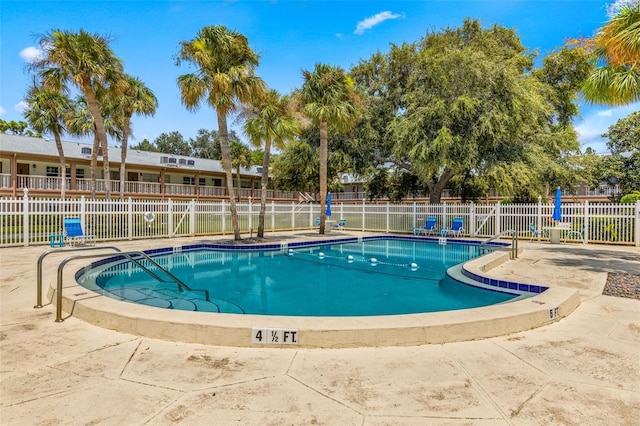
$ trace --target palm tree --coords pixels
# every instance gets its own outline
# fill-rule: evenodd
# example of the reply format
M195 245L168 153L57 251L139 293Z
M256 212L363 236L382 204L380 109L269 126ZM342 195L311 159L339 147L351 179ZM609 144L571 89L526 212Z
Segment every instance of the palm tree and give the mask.
M303 76L304 82L302 88L296 95L305 115L313 121L320 129L319 171L320 175L320 202L321 208L319 233L324 235L325 225L325 209L327 194L328 127L332 125L336 131L345 131L351 128L359 118L360 106L360 99L354 89L354 83L341 68L323 64L316 64L313 71L303 70Z
M96 199L96 175L98 155L100 151L100 144L94 118L89 109L87 99L83 96L79 96L74 103L73 110L69 115L67 122L67 129L70 134L82 136L93 134L94 139L90 164L90 178L91 198ZM114 120L112 111L109 111L107 102L101 102L101 114L104 118L104 126L107 133L111 136L116 138L120 138L119 130ZM106 179L105 183L109 183Z
M115 102L121 115L121 151L120 174L120 199L124 199L125 185L125 167L128 145L128 140L131 128L130 124L131 118L134 113L142 114L147 116L154 115L158 104L157 99L152 91L144 85L141 80L133 76L125 75L123 84L120 88L121 92L116 94Z
M240 142L235 140L230 142L230 150L232 167L236 169L237 198L240 202L241 186L241 179L240 174L241 168L249 169L253 164L251 150L246 146Z
M64 93L69 89L68 85L73 84L83 93L87 101L87 106L94 120L96 137L102 148L106 190L106 197L110 198L109 164L108 159L108 144L104 120L100 108L98 92L118 84L122 81L123 66L120 59L116 57L109 45L110 40L98 34L91 34L81 29L76 33L57 29L49 32L41 37L39 43L45 53L43 57L32 63L32 69L37 70L45 86Z
M191 62L199 68L195 73L185 74L178 77L178 85L180 89L182 103L190 110L196 110L203 99L216 110L223 166L226 172L226 181L230 202L230 207L235 240L241 240L240 235L233 182L227 115L237 110L239 103L252 103L263 97L267 87L263 80L255 75L255 68L259 63L259 56L249 47L247 38L241 34L230 30L223 26L207 26L200 30L194 39L182 42L177 61L178 66L183 61Z
M24 114L25 119L34 130L40 133L50 133L53 135L59 156L60 166L59 171L61 178L61 182L60 193L61 199L65 199L66 183L66 162L63 147L61 141L61 134L66 131L64 120L72 108L72 103L70 99L61 93L53 90L48 89L34 82L29 89L26 97L26 101L29 105Z
M270 152L272 143L279 149L283 149L286 143L294 138L300 132L301 124L295 117L289 97L283 97L275 90L269 90L263 100L253 105L245 105L243 115L246 119L244 127L245 132L255 147L261 147L264 140L264 152L262 165L261 186L261 200L257 238L264 238L264 226L266 210L266 204L270 159Z
M586 99L591 102L615 106L628 104L640 100L640 2L636 1L624 5L617 10L615 14L600 30L593 39L589 39L584 43L589 47L593 48L598 62L605 65L597 68L594 72L584 83L583 90Z

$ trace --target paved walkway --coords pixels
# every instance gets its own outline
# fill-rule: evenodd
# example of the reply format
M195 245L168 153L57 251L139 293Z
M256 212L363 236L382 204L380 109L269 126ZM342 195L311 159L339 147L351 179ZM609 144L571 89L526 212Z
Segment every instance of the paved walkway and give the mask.
M0 425L212 425L303 425L312 424L337 425L637 425L640 418L640 300L601 295L608 271L640 274L640 249L633 247L558 245L527 243L519 260L509 261L486 274L516 281L573 287L580 292L582 303L574 313L551 325L506 336L478 341L435 345L349 349L308 349L232 348L170 342L124 334L95 327L73 317L55 324L55 308L51 305L35 310L36 260L46 247L0 248ZM199 239L117 243L122 249L175 245ZM46 280L55 275L55 259L45 263Z

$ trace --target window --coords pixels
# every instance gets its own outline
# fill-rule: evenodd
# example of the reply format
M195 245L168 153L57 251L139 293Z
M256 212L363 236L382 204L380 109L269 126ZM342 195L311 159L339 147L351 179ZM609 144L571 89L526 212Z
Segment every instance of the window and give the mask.
M251 188L251 182L246 180L241 180L241 188Z
M220 178L212 178L212 182L213 186L220 187L222 186L222 179Z
M76 178L84 178L84 169L76 169ZM67 167L66 170L66 177L69 178L71 177L71 168Z
M161 156L160 159L160 163L168 163L168 157L166 156Z
M47 166L46 169L46 176L49 177L57 177L58 175L59 168L55 166Z
M187 165L190 166L194 166L195 164L195 160L187 160Z
M177 163L177 159L173 157L169 157L171 158L168 158L168 163L171 164L175 164Z
M186 185L195 185L195 181L193 177L184 176L183 179L183 184Z
M179 164L182 165L186 165L186 161L187 163L186 159L181 159L183 158L179 159Z
M92 148L88 147L82 147L81 150L81 154L84 155L91 155L92 151Z
M158 175L153 174L149 173L142 173L142 181L145 182L158 182Z
M206 179L204 178L199 178L199 186L205 186L206 184Z

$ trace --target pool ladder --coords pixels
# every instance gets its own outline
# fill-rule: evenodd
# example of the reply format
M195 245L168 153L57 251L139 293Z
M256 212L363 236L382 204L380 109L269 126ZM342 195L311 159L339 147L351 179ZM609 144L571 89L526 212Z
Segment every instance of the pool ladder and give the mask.
M94 250L106 249L116 251L116 256L123 256L140 267L144 271L162 283L163 279L140 262L144 258L176 283L180 292L185 291L199 291L205 293L205 301L210 301L209 291L205 290L193 290L173 274L169 271L161 266L145 253L141 251L135 251L123 252L118 248L114 246L103 246L99 247L87 247L56 250L49 250L43 253L39 258L37 264L37 302L34 308L42 308L42 264L45 257L53 253ZM114 256L114 253L97 253L99 254L73 255L66 258L58 265L56 293L56 322L61 322L65 320L62 317L62 284L63 278L62 273L65 265L72 260L95 258L101 258ZM137 255L143 258L133 258Z
M491 242L505 235L510 235L512 240L511 244L510 259L512 260L518 258L518 235L517 231L513 230L505 230L493 236L482 242L479 246L480 250L487 250L486 246Z

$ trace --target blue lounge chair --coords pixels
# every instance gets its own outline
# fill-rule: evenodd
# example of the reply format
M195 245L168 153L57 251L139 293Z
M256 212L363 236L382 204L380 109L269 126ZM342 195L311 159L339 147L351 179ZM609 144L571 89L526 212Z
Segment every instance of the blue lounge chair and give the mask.
M320 227L320 219L318 216L315 220L315 225L316 227Z
M464 218L454 218L452 222L452 226L449 232L458 236L463 236L464 234Z
M569 231L565 234L564 243L569 239L574 237L579 239L583 241L582 242L584 245L586 243L585 236L585 226L583 225L580 231L574 230Z
M546 238L547 236L546 231L542 230L537 230L532 222L531 224L530 222L529 228L531 235L532 238L538 238L542 237Z
M339 230L343 230L346 225L346 219L341 219L337 222L339 223L334 223L332 226L333 229Z
M435 217L428 217L425 222L425 225L421 228L414 228L414 235L421 235L423 232L425 235L435 234L433 235L437 234L437 218Z
M82 226L80 218L68 217L64 219L64 225L66 241L68 245L73 246L77 244L86 244L95 243L95 236L92 235L88 235L83 232Z

